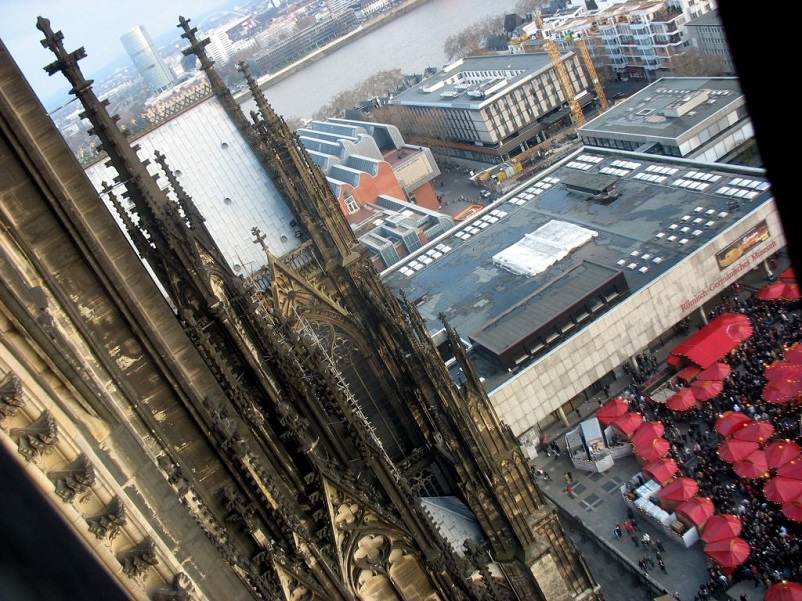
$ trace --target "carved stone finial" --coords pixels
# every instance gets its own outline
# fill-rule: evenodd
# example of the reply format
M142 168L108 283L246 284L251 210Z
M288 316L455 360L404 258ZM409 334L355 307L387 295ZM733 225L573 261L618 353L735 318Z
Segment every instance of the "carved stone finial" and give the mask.
M98 539L108 539L108 541L112 541L120 531L121 527L127 523L125 507L119 497L114 497L106 506L100 514L87 518L89 529Z
M121 565L124 573L133 578L141 576L149 567L158 565L158 561L155 544L150 538L146 538L135 547L126 551L117 554L117 558Z
M45 410L36 421L23 428L14 428L9 433L13 439L15 436L18 440L18 450L29 462L38 456L49 453L58 442L58 429L56 420L49 412Z
M7 417L13 416L19 411L17 410L25 405L25 400L22 394L22 387L19 378L14 374L9 371L4 377L0 385L0 423Z
M82 454L75 459L65 470L59 470L48 473L48 477L55 483L55 492L66 502L72 502L79 495L87 491L96 482L96 477L94 469L86 456Z

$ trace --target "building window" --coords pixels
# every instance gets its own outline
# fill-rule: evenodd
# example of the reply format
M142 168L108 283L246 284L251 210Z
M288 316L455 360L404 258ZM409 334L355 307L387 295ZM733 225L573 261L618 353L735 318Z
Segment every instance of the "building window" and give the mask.
M355 213L358 211L359 207L352 193L348 190L346 190L343 195L347 211L348 210L349 215Z

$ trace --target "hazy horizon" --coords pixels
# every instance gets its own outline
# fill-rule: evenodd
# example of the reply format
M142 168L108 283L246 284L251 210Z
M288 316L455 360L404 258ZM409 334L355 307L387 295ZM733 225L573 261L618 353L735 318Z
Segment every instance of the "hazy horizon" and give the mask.
M70 98L68 81L61 73L49 77L43 68L55 59L51 51L40 45L44 34L35 26L39 16L49 19L52 30L63 32L65 49L71 52L83 46L87 56L79 64L87 78L94 78L122 58L128 60L120 39L125 33L138 26L144 27L156 45L162 39L168 40L171 32L179 36L178 23L180 15L190 20L196 28L203 17L234 3L229 0L169 0L165 2L142 0L137 3L112 2L108 0L73 0L68 3L61 0L0 0L0 6L5 18L0 21L0 38L23 73L41 102L49 109Z

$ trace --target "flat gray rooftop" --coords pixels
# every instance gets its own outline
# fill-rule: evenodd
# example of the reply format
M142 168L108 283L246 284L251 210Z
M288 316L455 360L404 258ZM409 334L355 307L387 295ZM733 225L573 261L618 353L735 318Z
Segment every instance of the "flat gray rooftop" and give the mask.
M631 139L636 137L677 140L717 113L723 113L743 104L744 100L737 78L731 77L715 78L663 78L644 88L626 100L613 106L602 114L581 127L579 131L581 135ZM672 112L684 100L694 105L680 116L664 116L664 111ZM693 103L693 97L698 97L699 103Z
M467 57L449 66L418 84L398 94L393 100L427 105L464 106L478 107L496 94L529 78L542 71L552 68L552 62L548 53L533 53L494 55Z
M460 224L422 250L383 274L384 283L414 301L433 335L443 328L438 315L443 314L464 340L479 331L493 332L493 322L515 313L522 302L564 296L562 289L569 274L573 292L577 297L613 273L624 275L628 294L635 294L759 205L771 200L771 192L762 170L701 163L665 157L582 148L549 171L529 181L485 209L469 222ZM570 223L594 231L597 235L536 275L519 275L496 264L492 257L553 220ZM616 193L612 200L569 188L562 182L575 179L577 173L597 173L617 178ZM499 385L508 372L475 356L477 368L489 385ZM556 314L561 308L543 300L537 310L537 323L547 322L549 312ZM494 344L501 347L504 342L494 339ZM520 333L509 332L510 339ZM576 278L587 277L584 284Z

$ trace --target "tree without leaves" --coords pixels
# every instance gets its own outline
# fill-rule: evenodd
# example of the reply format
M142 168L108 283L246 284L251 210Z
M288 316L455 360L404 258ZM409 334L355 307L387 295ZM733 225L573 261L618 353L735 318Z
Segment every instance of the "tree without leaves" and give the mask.
M671 67L672 75L676 77L723 76L728 74L726 71L726 61L720 56L704 53L700 50L696 48L691 48L680 54L671 58Z
M403 82L403 74L400 68L393 68L376 73L352 88L343 91L334 96L329 102L314 114L312 118L316 120L321 120L331 117L342 117L346 110L357 107L362 102L377 97L382 97L398 90Z
M444 44L444 52L449 61L468 56L479 54L483 51L486 38L491 35L504 33L504 16L498 16L471 25L459 32L448 37Z

